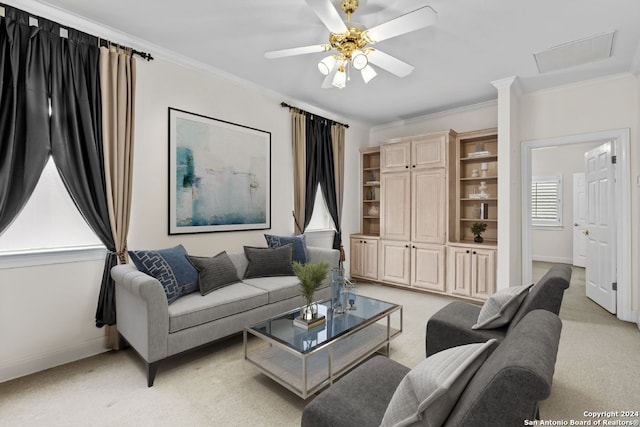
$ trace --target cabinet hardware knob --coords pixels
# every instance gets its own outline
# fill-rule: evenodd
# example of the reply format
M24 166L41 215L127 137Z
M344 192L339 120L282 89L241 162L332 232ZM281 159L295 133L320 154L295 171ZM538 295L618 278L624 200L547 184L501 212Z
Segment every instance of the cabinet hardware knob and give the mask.
M473 251L473 254L477 254L477 252L475 251Z
M408 164L407 166L406 164L405 168L409 168Z
M466 253L470 253L470 251L468 250L466 250Z
M405 248L409 248L409 245L405 245Z

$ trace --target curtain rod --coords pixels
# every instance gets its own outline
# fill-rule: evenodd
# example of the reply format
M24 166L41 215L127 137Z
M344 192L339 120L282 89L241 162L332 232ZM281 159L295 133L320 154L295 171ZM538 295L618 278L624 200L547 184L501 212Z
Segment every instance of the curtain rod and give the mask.
M281 102L281 107L285 107L291 109L295 109L301 112L311 114L317 117L331 122L337 124L344 126L345 128L349 128L349 125L347 124L342 123L320 116L316 114L310 113L297 107L292 106L288 104L285 102Z
M71 28L75 31L78 31L79 33L88 34L84 32L65 25L62 25L56 22L30 13L14 7L3 4L0 4L0 17L6 17L7 11L7 6L15 10L33 17L38 19L42 19L46 21L50 22L62 28L67 29ZM116 45L126 49L131 49L132 55L135 54L148 61L150 61L154 59L152 55L148 53L136 50L135 49L120 45L93 35L89 34L91 36L96 37L99 41L99 46L103 46L102 43Z
M133 49L110 41L105 39L100 39L99 46L104 47L108 47L109 45L113 45L118 46L124 49L131 49L132 53L133 54L137 55L144 59L148 61L154 60L153 56L151 54Z

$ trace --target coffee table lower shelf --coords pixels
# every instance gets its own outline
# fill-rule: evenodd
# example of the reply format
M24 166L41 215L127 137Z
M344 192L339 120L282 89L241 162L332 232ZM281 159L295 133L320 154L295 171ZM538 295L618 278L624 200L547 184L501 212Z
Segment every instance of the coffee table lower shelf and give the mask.
M278 342L257 334L247 328L244 333L245 358L256 366L265 374L304 399L332 383L337 378L342 375L374 353L385 347L388 355L390 341L401 333L401 329L393 328L385 322L371 324L353 333L335 340L309 353L300 353ZM260 348L249 354L247 347L247 332L264 341Z

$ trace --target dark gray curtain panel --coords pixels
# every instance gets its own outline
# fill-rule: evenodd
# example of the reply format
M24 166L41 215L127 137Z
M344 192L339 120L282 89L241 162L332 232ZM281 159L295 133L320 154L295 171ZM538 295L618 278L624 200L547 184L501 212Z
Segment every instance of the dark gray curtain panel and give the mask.
M83 217L108 250L102 281L110 281L110 267L117 263L106 200L101 126L101 106L99 76L99 50L97 38L65 27L68 37L61 37L60 25L37 16L37 25L29 26L30 14L8 6L4 9L6 17L0 20L0 69L2 73L2 86L0 93L0 232L10 224L31 195L49 155L53 158L66 188ZM96 320L97 326L115 323L115 309L112 316ZM49 116L49 100L52 112Z
M320 118L311 114L307 114L306 121L306 159L307 171L305 205L305 229L309 224L313 211L317 188L319 184L329 212L336 228L333 244L333 249L340 249L341 243L341 228L337 201L333 149L331 134L332 123L326 119Z
M28 15L9 7L5 7L5 18L0 18L0 71L1 75L0 96L0 233L5 230L19 213L31 195L39 179L50 153L50 143L48 105L48 70L50 58L47 46L49 38L33 27L29 27Z

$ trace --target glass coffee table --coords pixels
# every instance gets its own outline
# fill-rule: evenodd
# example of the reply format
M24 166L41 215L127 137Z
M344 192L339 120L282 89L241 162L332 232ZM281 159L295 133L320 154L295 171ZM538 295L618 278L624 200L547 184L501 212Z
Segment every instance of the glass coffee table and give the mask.
M339 377L374 353L384 349L388 356L390 341L402 332L402 306L391 303L357 295L353 307L340 314L334 314L330 308L331 300L322 301L318 303L319 314L326 316L326 322L309 330L293 325L293 319L299 315L299 308L248 327L244 329L244 358L258 367L262 372L304 399L331 384ZM259 342L252 341L249 349L248 342L249 333L258 338Z

